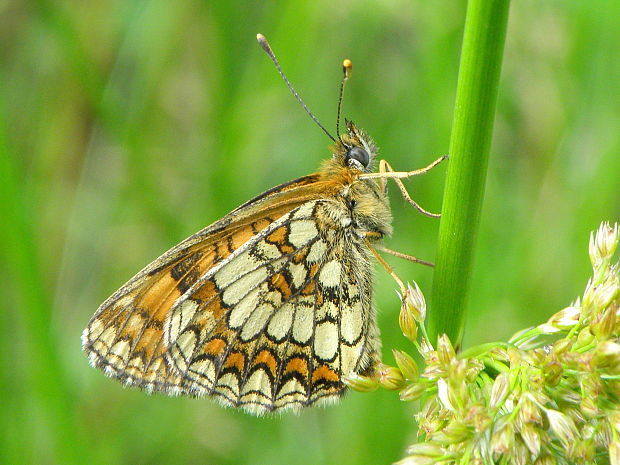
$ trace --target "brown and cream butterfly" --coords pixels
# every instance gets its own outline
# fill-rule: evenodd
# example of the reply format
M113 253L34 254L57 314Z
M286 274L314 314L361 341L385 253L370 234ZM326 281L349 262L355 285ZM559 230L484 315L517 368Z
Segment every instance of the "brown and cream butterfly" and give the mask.
M301 105L335 143L331 146L332 158L325 161L318 172L271 188L169 250L143 269L102 304L83 331L82 342L91 364L124 384L171 395L211 396L225 404L257 415L336 401L346 390L344 379L356 375L373 376L380 361L380 339L372 299L373 257L389 268L376 249L421 261L379 246L381 239L393 231L385 180L393 178L406 199L421 212L434 217L411 199L400 179L430 171L443 157L416 171L396 172L382 159L378 172L372 172L377 149L371 139L351 122L346 122L346 132L334 139L310 112L289 83L264 36L256 37ZM339 122L343 88L351 69L351 61L345 60L337 117Z

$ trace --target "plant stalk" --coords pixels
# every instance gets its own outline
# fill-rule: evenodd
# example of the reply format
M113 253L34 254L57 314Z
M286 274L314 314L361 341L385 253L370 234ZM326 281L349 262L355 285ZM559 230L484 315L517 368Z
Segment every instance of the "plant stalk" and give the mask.
M462 339L466 308L470 290L476 241L478 233L493 126L509 9L509 0L470 0L467 9L449 154L450 158L446 181L439 232L437 253L429 316L429 334L433 343L439 334L446 333L457 348Z

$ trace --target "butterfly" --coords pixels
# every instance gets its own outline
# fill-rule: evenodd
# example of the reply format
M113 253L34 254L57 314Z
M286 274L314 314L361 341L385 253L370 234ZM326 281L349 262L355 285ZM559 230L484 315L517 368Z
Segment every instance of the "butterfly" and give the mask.
M396 172L382 159L378 172L373 172L377 147L368 135L348 120L345 133L334 139L307 109L319 126L333 139L332 157L324 162L319 171L270 189L178 244L141 270L101 305L83 332L82 344L91 364L124 384L170 395L210 396L225 404L258 415L274 411L297 410L309 405L335 402L346 391L345 379L354 375L373 376L380 361L380 340L372 298L373 258L386 265L377 252L382 238L392 233L392 220L385 180L393 177L406 199L419 210L433 217L410 198L400 179L427 172L445 157L417 171ZM261 34L257 38L300 103L306 108L284 75L266 39ZM339 104L338 121L344 83L350 74L351 62L345 59Z

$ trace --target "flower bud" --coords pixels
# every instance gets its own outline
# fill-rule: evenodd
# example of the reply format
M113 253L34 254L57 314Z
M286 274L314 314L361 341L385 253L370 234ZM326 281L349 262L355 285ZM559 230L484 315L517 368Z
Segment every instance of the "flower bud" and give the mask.
M577 341L573 344L572 350L579 353L579 349L589 346L593 342L595 338L593 334L591 333L590 329L587 325L578 333L577 337Z
M443 333L438 339L438 348L437 350L439 361L444 364L447 364L456 357L455 351L447 335Z
M410 310L409 306L405 302L406 297L403 299L399 316L399 325L404 336L411 341L414 342L417 340L417 335L418 331L416 321L414 316Z
M426 303L423 295L416 282L413 288L409 282L407 285L407 289L403 301L404 301L415 320L421 323L425 321L426 313Z
M343 377L344 384L352 389L359 392L372 392L379 388L379 384L376 378L368 377L352 373L351 375Z
M489 400L489 408L494 409L500 407L508 394L509 390L509 380L508 373L500 373L496 378L493 383Z
M419 370L418 366L413 358L409 355L403 351L395 349L392 350L396 362L400 370L406 379L411 380L416 380L419 375Z
M521 429L520 434L526 446L534 457L536 457L540 454L541 446L541 439L540 434L538 430L533 424L527 424Z
M593 418L597 417L600 413L600 409L599 409L595 398L587 396L581 399L579 409L585 416L589 418Z
M602 262L610 260L615 252L618 244L619 232L619 228L617 223L614 224L613 229L608 222L604 222L599 227L594 237L591 233L590 239L589 250L590 259L594 267L599 266Z
M410 384L401 390L399 394L400 400L406 402L418 400L427 390L429 388L429 384L426 382L421 381Z
M552 334L556 332L569 330L578 323L581 313L581 307L569 306L553 315L546 323L539 326L542 331L547 334Z
M620 292L618 276L614 274L610 274L606 277L605 281L594 290L593 303L596 309L601 310L606 308L610 304L612 300L616 298Z
M524 352L520 350L513 348L508 348L506 354L507 352L508 360L511 368L512 367L516 367L520 365L523 361Z
M620 344L607 340L599 344L595 350L594 355L594 361L598 367L608 370L608 374L615 374L619 371L620 365Z
M408 447L407 453L411 455L417 455L436 458L442 458L446 453L439 445L427 442L425 443L420 443L414 444Z
M546 363L543 368L543 373L546 384L550 386L556 386L560 382L562 378L563 372L562 364L554 358Z
M378 381L384 389L391 390L397 390L402 388L405 384L403 374L398 368L383 364L381 364L378 370Z
M451 411L455 411L455 409L449 395L449 388L447 382L443 378L437 379L438 396L441 403L443 407Z
M580 383L582 391L582 395L586 397L597 398L601 394L603 389L602 382L601 378L597 372L593 372L588 374L584 374L580 376Z
M429 396L424 403L417 416L419 426L419 430L423 432L426 436L430 436L439 431L445 426L445 421L440 416L441 408L441 404L437 397L438 396Z
M582 304L582 308L584 309L584 313L589 314L591 310L595 292L597 287L593 280L594 279L590 277L586 285L586 288L583 295Z
M578 433L575 424L571 418L556 410L550 409L545 409L546 415L552 430L565 447L567 447L574 441Z
M472 433L470 425L466 424L463 421L453 420L442 429L442 433L445 437L448 443L454 443L452 444L461 443L472 437Z
M554 354L558 356L563 354L569 351L574 342L571 338L563 338L558 340L553 344L552 349Z
M541 412L539 407L528 397L522 401L521 407L518 411L517 416L519 422L524 424L529 423L533 423L541 425L543 422Z
M421 354L425 359L427 361L435 355L436 355L435 351L433 347L426 338L421 338L420 345L421 350Z
M608 339L614 332L616 328L616 309L609 307L595 318L590 327L593 334L600 340L604 340Z
M490 441L492 450L496 456L508 453L513 449L515 441L515 436L513 427L511 423L507 422L500 427L495 430L492 435Z

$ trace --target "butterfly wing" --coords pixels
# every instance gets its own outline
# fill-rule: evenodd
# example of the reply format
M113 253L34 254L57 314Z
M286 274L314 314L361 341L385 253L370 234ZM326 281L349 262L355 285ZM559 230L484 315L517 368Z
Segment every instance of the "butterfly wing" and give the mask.
M300 204L305 196L297 191L317 182L316 175L310 175L278 186L248 202L221 219L185 240L148 265L103 303L89 322L82 335L83 349L87 354L92 365L103 370L107 375L116 378L129 385L134 385L150 391L160 391L170 394L189 394L190 390L185 382L172 368L164 356L167 351L162 339L165 319L174 303L196 279L218 263L226 259L233 251L275 220Z
M378 357L378 336L371 303L370 260L365 246L336 221L326 219L341 206L331 199L309 200L297 205L288 199L284 188L232 212L238 216L232 222L227 217L176 247L146 268L102 305L84 333L84 346L94 365L129 384L173 394L213 395L227 405L240 406L253 413L262 413L276 409L297 408L317 402L333 400L345 390L341 376L371 370ZM296 186L306 193L295 192L290 198L303 199L323 190ZM270 210L270 217L260 216Z
M146 389L164 391L171 394L189 393L184 382L171 367L164 356L168 348L163 344L163 331L165 322L172 306L196 280L210 269L226 259L234 250L267 225L272 218L253 222L221 236L216 240L197 241L191 238L152 263L101 305L83 333L83 346L93 365L102 369L109 375L132 385L136 385Z
M195 395L214 395L226 405L240 407L258 414L278 409L295 408L336 399L345 391L341 376L364 372L372 367L378 356L378 337L372 313L369 257L361 244L350 242L346 232L324 228L324 223L316 220L326 211L335 210L327 199L307 202L276 221L234 252L228 260L208 271L174 304L164 330L165 345L169 348L168 359Z

